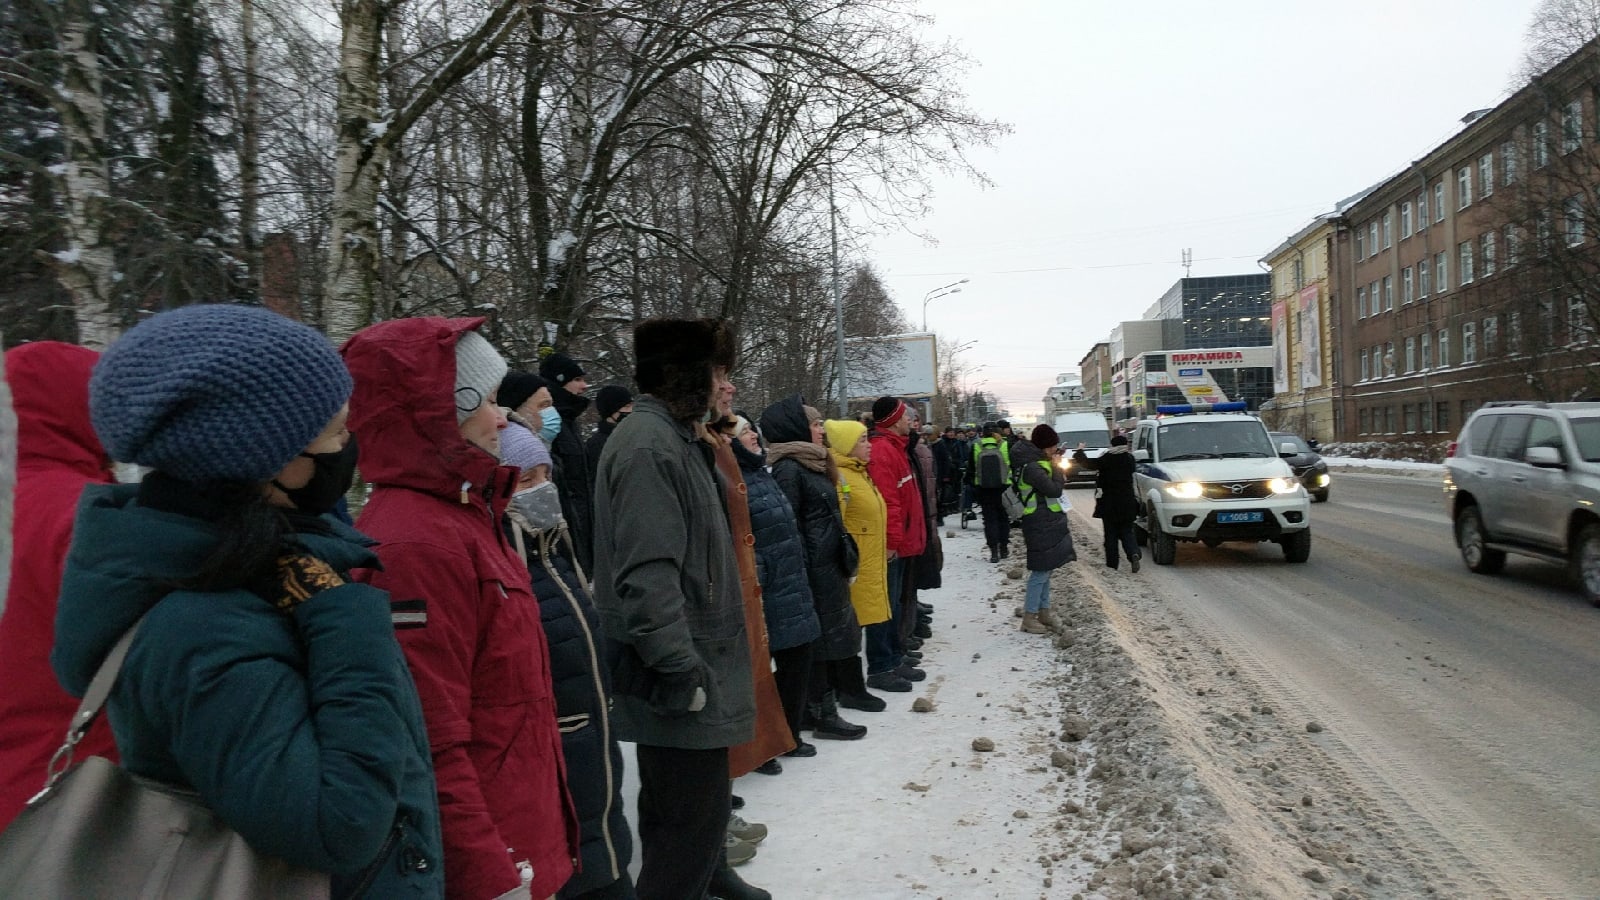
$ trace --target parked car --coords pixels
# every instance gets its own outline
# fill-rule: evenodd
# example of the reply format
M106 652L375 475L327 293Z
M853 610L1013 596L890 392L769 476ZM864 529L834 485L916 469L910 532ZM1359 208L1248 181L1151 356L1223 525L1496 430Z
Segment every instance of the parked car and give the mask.
M1326 464L1314 446L1308 441L1293 433L1271 431L1270 436L1274 444L1279 447L1280 455L1290 466L1295 476L1312 496L1313 502L1325 502L1329 499L1331 478ZM1285 445L1292 445L1294 451L1292 456Z
M1467 568L1475 573L1494 574L1502 570L1509 552L1565 566L1588 600L1600 606L1600 479L1600 402L1563 403L1497 402L1475 411L1450 447L1445 464L1445 486L1457 544Z
M1159 418L1140 420L1134 437L1135 487L1141 510L1135 527L1149 546L1152 560L1159 565L1174 564L1177 541L1198 541L1211 548L1228 541L1273 542L1280 544L1289 563L1304 563L1309 559L1311 544L1309 497L1259 419L1245 412L1243 403L1221 403L1200 411L1188 406L1158 406Z

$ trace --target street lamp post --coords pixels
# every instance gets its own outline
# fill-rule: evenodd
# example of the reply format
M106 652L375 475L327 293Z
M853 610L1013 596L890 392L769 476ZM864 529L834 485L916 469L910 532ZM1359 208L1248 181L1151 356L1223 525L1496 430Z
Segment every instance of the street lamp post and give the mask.
M970 278L963 278L957 281L934 289L926 293L922 305L923 310L922 321L922 331L927 332L927 307L931 300L961 292L961 285L969 282Z

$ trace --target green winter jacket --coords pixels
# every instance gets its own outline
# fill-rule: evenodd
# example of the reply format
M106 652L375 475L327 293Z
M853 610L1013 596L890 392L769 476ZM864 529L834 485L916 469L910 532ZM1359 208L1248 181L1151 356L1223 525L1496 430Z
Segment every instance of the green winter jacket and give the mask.
M333 897L349 896L366 877L371 879L360 895L376 898L443 897L444 889L439 818L427 741L416 693L394 634L388 596L377 588L351 583L318 593L286 614L252 591L196 592L168 587L193 573L217 540L206 520L139 505L137 485L88 487L80 501L59 604L52 666L67 692L80 697L112 644L144 615L106 708L124 768L136 774L192 790L257 850L302 867L331 872ZM378 563L358 532L326 518L327 532L296 535L305 550L341 572Z

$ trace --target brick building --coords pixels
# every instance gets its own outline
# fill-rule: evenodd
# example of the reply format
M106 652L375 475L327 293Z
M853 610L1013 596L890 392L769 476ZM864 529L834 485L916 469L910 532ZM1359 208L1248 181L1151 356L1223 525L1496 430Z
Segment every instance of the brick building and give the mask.
M1600 307L1597 285L1596 188L1600 183L1600 46L1593 42L1494 108L1472 113L1459 133L1350 205L1334 224L1329 282L1334 304L1335 427L1342 440L1442 440L1454 435L1471 412L1487 401L1509 399L1563 400L1595 393L1595 310Z

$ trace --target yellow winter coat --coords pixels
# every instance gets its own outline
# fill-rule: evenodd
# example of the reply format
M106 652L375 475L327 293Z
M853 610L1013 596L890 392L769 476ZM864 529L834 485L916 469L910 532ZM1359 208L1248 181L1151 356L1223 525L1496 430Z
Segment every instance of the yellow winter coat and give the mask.
M887 509L885 501L869 476L866 463L838 451L842 445L847 453L865 429L860 423L830 420L825 425L829 445L841 477L839 492L844 527L855 541L859 551L859 568L857 577L849 592L859 625L865 626L890 620L887 584Z

